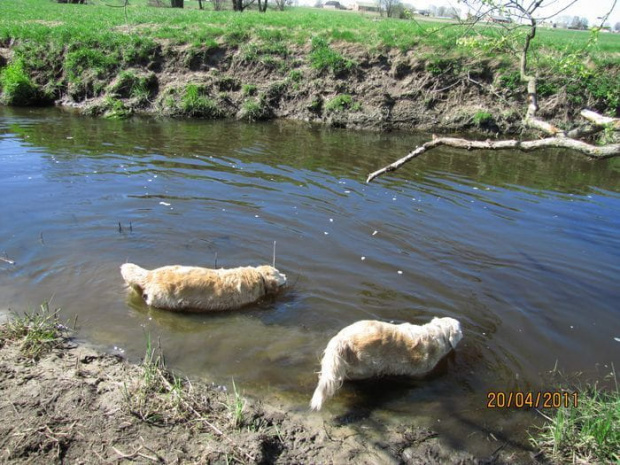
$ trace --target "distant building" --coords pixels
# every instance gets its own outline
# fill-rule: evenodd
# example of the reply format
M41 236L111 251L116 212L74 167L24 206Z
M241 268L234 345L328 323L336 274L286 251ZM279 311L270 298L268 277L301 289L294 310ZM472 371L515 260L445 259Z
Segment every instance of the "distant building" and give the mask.
M325 3L323 6L324 9L345 9L338 1L332 0L330 0L326 2Z
M500 16L491 16L491 15L487 17L487 21L493 23L500 23L507 24L512 23L512 19Z
M358 1L353 4L352 10L357 11L376 12L380 12L380 7L378 3L379 2L365 1Z

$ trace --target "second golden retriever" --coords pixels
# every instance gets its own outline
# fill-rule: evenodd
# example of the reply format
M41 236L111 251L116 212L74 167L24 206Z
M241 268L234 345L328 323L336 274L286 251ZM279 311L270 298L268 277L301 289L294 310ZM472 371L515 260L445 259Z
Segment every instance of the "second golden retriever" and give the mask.
M324 352L318 384L312 398L310 406L314 410L320 410L325 400L333 396L345 379L360 379L390 375L404 375L411 376L420 375L430 372L443 357L456 347L463 336L459 322L452 318L435 318L430 322L421 326L406 323L397 325L373 320L359 321L343 329L330 340Z
M265 296L276 294L286 283L286 275L271 266L241 267L230 269L212 269L177 265L148 270L131 263L121 265L121 273L126 283L142 296L147 305L164 309L180 311L220 311L237 309L254 302Z

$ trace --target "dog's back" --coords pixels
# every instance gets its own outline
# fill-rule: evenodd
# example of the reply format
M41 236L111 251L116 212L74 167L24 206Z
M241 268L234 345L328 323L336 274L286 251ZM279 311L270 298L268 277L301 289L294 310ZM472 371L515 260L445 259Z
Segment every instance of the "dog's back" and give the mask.
M236 309L256 301L265 295L274 293L286 283L286 276L270 266L252 267L242 267L231 269L212 269L177 265L161 267L150 271L133 264L125 264L120 268L123 277L130 286L140 293L148 305L173 310L227 310Z
M325 400L333 395L345 379L362 379L390 375L402 375L413 376L428 373L461 340L462 336L459 322L451 318L436 318L424 326L412 325L408 323L398 325L370 320L359 321L341 330L328 344L322 360L319 382L311 402L311 409L319 410Z

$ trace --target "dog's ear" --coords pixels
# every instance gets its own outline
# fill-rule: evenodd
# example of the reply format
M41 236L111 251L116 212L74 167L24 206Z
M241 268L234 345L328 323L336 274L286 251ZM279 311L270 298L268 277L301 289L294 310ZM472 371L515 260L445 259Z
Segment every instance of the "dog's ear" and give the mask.
M455 321L450 325L448 338L451 346L454 350L457 345L461 340L463 336L460 324L457 320L453 320Z
M280 272L276 269L270 266L262 266L257 268L263 279L265 290L267 294L273 294L277 293L280 288L286 284L286 275Z

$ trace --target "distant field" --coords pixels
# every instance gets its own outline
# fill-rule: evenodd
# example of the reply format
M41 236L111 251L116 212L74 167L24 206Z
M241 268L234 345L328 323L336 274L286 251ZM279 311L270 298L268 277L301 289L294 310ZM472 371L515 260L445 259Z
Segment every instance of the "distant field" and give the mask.
M313 36L321 36L330 41L361 44L370 49L397 48L403 51L415 49L434 49L434 53L470 53L455 46L458 39L464 36L484 36L493 39L499 35L500 29L492 26L480 26L469 32L461 25L424 19L418 20L380 19L373 15L308 8L292 8L282 12L273 10L263 13L248 11L241 13L229 11L212 11L210 3L204 1L206 10L198 10L198 1L185 1L186 9L176 9L148 7L145 0L133 0L127 9L108 6L109 4L122 5L118 0L103 1L95 0L86 5L58 4L49 0L16 0L2 2L0 8L0 38L34 39L39 41L58 40L67 43L79 41L119 40L120 36L134 33L145 39L164 39L179 44L237 44L252 40L275 42L285 41L301 45L307 44ZM539 29L539 44L560 51L575 51L585 46L590 36L587 32L562 30ZM617 63L620 59L620 34L600 34L597 46L587 52L594 58ZM483 46L479 52L486 52Z
M397 76L426 74L426 82L419 85L450 89L458 82L481 87L480 79L513 99L524 89L517 66L526 28L517 29L507 36L499 25L481 24L474 27L426 18L406 20L382 18L375 15L307 8L291 8L284 11L213 11L211 3L205 2L206 10L198 10L196 1L186 1L187 9L154 8L144 0L133 0L126 9L119 0L92 0L86 5L60 4L50 0L0 0L0 57L0 85L3 102L55 101L68 93L75 101L103 95L120 82L131 81L131 89L141 89L141 101L146 105L154 99L147 88L158 87L146 77L129 76L132 68L152 69L153 64L166 62L167 70L182 73L192 70L218 68L211 61L223 56L239 64L236 72L260 67L274 80L289 79L295 88L305 85L323 88L325 83L307 83L307 77L320 80L328 73L332 83L339 80L353 86L352 75L363 84L365 74L370 68L384 81L386 73ZM589 32L562 30L540 29L531 49L529 65L541 77L537 91L541 98L558 95L561 102L578 107L588 106L611 115L620 114L620 35L601 33L597 39ZM186 92L186 98L201 104L201 113L219 115L211 101L201 101L201 87ZM250 101L247 108L258 117L265 116ZM175 113L179 109L160 96L165 102L160 105ZM360 106L346 100L337 101L354 111ZM314 70L314 74L304 74L304 70ZM22 95L18 89L31 89ZM288 81L280 86L290 87Z

